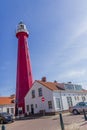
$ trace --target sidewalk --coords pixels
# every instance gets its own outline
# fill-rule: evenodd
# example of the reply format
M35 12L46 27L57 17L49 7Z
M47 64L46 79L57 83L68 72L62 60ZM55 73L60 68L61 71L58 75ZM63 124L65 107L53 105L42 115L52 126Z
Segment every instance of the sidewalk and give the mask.
M87 130L87 121L85 121L81 123L74 123L70 125L65 125L65 130Z
M68 125L68 124L65 123L67 122L64 122L65 126L65 130L87 130L87 121L85 121L84 116L83 114L83 118L73 120L75 121L73 122L72 123ZM65 115L64 113L63 115ZM66 115L67 115L67 114L66 113Z
M65 130L87 130L87 121L85 121L84 116L85 115L72 115L69 113L62 113L63 119ZM58 130L61 130L59 115L55 115L51 116L40 116L34 117L36 116L28 117L22 117L18 119L15 120L25 120L40 119L50 119L50 122L52 120L57 121L58 125Z
M70 113L64 113L63 115L62 113L64 125L65 130L87 130L87 121L85 121L84 116L85 115L81 115L81 117L79 117L79 119L77 114L76 116L70 115ZM60 116L56 115L50 118L53 119L57 119L58 121L59 117ZM60 130L62 129L57 129ZM80 116L80 115L79 115L79 116Z

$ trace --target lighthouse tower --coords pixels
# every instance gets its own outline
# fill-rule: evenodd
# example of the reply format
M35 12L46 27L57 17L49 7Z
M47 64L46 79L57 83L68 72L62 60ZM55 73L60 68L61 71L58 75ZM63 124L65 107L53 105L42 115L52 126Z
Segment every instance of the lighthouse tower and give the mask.
M16 112L15 114L17 115L21 113L21 114L25 113L25 107L24 98L27 93L31 87L33 82L32 73L30 59L28 44L28 39L29 33L27 29L25 24L21 22L18 25L16 32L16 36L18 39L18 49L17 64L17 70L16 85L16 106L15 110L16 108Z

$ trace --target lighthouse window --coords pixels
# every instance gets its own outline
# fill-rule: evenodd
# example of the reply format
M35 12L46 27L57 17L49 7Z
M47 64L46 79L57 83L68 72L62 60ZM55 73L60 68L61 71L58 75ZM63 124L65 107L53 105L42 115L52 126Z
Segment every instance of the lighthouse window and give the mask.
M20 25L21 28L24 29L24 25Z

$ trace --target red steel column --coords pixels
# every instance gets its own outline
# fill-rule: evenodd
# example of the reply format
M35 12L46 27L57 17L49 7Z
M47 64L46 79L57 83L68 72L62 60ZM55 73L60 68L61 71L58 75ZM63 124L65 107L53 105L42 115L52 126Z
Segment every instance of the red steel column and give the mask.
M17 39L18 37L18 49L17 64L17 70L16 85L16 116L18 113L17 114L18 109L20 113L20 111L23 113L25 113L25 107L24 98L27 93L31 87L33 82L32 73L30 59L29 51L28 46L28 41L27 39L29 35L28 36L28 32L25 25L21 22L20 22L17 29L16 34Z

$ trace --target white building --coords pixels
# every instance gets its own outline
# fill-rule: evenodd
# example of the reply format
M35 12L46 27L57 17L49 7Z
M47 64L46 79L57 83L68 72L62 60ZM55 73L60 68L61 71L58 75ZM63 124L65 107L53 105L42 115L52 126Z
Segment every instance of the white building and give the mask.
M74 84L68 83L67 82L67 86L66 84L62 83L53 82L39 81L35 81L31 88L25 97L25 112L28 114L32 113L35 114L40 113L44 111L46 112L44 113L55 113L62 110L63 111L68 110L70 106L72 106L81 101L87 101L87 90L83 90L81 86L82 85L76 85L78 86L78 90L77 88L75 84ZM68 84L69 87L70 85L71 84L71 89L67 87ZM73 88L75 89L72 89ZM45 101L42 101L43 100Z
M16 96L12 95L9 97L0 97L0 114L2 112L6 112L14 115L15 113L15 97Z

